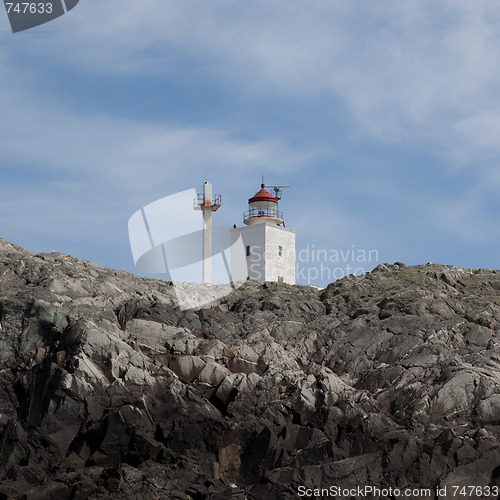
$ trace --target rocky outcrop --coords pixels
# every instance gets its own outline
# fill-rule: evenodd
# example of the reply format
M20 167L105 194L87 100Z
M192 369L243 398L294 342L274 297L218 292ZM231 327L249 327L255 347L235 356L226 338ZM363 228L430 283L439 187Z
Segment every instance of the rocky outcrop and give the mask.
M249 282L205 309L180 311L171 284L108 269L58 253L34 254L0 239L0 499L162 498L167 499L297 499L299 486L310 488L377 486L381 488L432 488L456 485L500 486L500 272L435 265L408 267L403 264L382 265L364 276L343 278L322 290L306 287Z

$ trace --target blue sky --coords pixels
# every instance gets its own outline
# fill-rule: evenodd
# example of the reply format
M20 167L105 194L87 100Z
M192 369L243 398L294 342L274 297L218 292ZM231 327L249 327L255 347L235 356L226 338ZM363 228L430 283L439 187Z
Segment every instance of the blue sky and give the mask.
M0 17L0 236L34 251L60 251L110 267L134 271L127 230L128 218L141 207L164 196L211 181L224 202L213 223L239 225L249 197L258 190L262 174L268 184L290 184L281 204L288 226L297 230L297 248L378 250L379 262L362 264L368 271L380 262L402 261L408 264L440 263L475 268L499 268L500 112L500 5L493 1L445 0L365 1L326 0L306 1L154 0L81 0L77 7L61 18L29 31L11 34L6 14ZM324 287L328 279L316 278L310 283Z

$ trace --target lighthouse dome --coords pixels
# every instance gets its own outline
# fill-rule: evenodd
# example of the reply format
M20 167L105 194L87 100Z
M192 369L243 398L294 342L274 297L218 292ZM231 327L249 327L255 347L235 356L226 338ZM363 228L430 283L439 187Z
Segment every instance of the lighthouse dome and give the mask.
M278 225L283 225L283 215L278 210L278 199L270 194L265 188L265 184L261 184L261 189L252 197L248 200L249 206L249 210L244 215L244 223L247 225L251 225L256 223L269 222Z
M265 188L265 184L261 184L261 190L259 191L251 198L248 201L249 204L256 202L266 202L277 203L277 199L270 194Z

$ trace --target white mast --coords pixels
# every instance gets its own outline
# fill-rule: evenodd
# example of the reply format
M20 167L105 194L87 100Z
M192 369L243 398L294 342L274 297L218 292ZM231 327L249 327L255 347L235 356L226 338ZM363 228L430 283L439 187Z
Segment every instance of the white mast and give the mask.
M202 261L203 265L202 274L202 281L205 285L211 283L211 267L212 245L212 212L216 211L220 206L221 198L219 194L212 198L212 184L205 181L202 194L198 194L198 199L195 208L202 211L203 217L203 226Z

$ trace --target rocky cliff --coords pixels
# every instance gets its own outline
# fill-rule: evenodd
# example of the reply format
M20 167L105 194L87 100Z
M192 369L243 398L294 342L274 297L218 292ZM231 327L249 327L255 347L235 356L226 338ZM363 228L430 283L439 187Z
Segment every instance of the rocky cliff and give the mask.
M58 253L35 254L0 239L0 498L9 499L279 499L298 498L299 488L377 486L383 488L433 488L457 485L500 486L500 272L435 265L408 267L403 264L381 265L365 276L344 278L319 291L311 287L248 283L209 308L180 312L171 284L111 270Z

